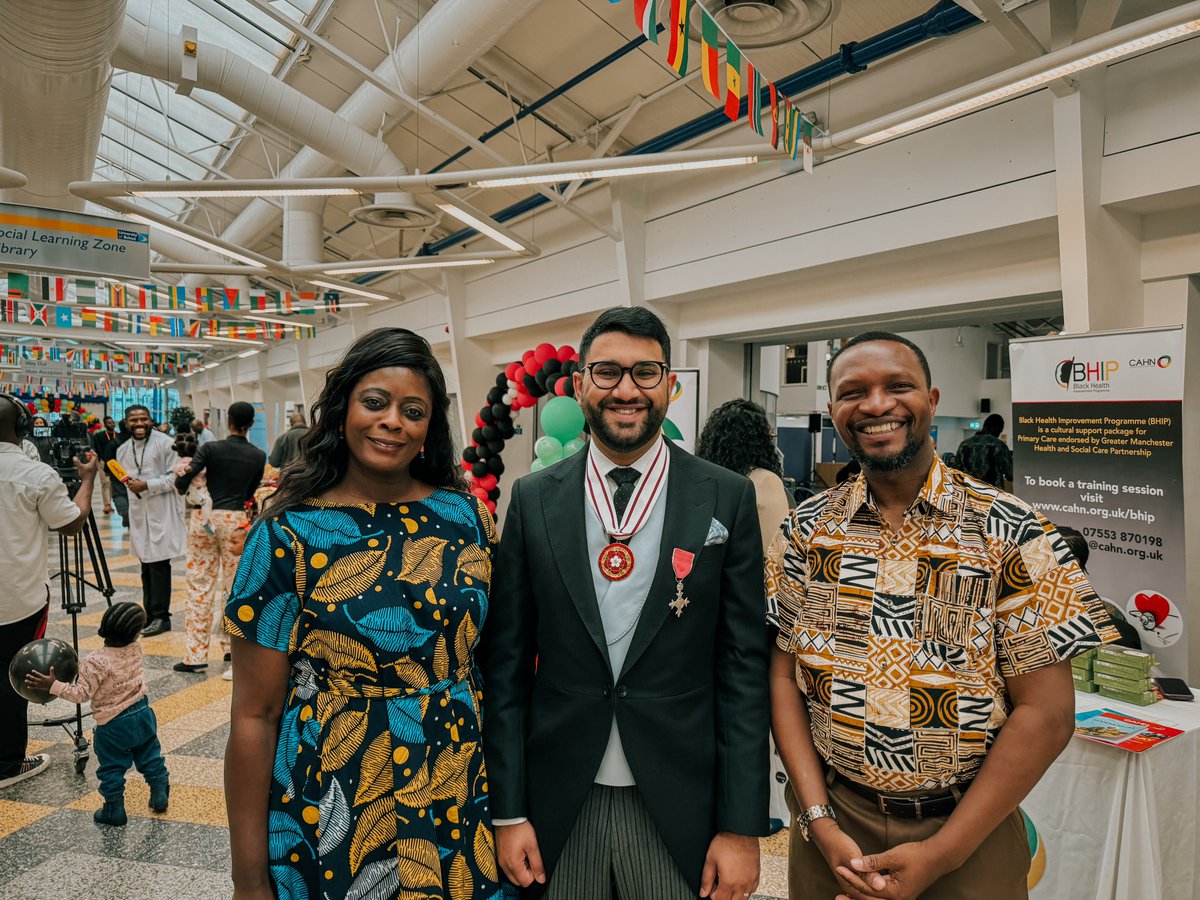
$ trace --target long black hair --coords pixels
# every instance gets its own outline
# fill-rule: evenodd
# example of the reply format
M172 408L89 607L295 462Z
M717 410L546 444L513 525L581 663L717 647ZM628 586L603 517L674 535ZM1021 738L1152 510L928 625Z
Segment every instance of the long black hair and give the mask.
M364 376L378 369L394 367L408 368L423 377L430 391L433 406L422 458L413 459L409 471L414 479L440 487L464 488L464 483L451 436L448 414L450 402L443 373L428 341L406 328L380 328L369 332L351 345L337 365L328 372L322 392L312 408L312 425L300 441L298 458L283 469L278 489L269 502L267 510L273 516L299 505L336 485L345 475L348 465L348 453L345 441L339 439L339 431L344 424L352 391Z
M762 407L751 401L739 398L724 403L710 415L701 432L697 447L697 456L744 476L756 468L766 469L782 478L782 469L776 452L770 424Z

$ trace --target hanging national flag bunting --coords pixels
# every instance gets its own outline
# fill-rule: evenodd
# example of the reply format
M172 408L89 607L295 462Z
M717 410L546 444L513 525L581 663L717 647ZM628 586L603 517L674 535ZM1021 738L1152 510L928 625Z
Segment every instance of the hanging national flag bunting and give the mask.
M772 147L778 147L779 131L779 112L778 103L779 93L774 83L769 81L768 86L770 101L771 134L770 141Z
M340 298L338 293L334 292L328 292L324 294L323 301L325 311L330 313L339 311L340 307Z
M727 117L734 122L738 119L740 112L742 91L741 80L741 51L727 35L726 40L726 94L724 110Z
M686 0L670 0L670 17L669 26L671 30L671 36L668 46L668 64L681 77L687 74L689 41L688 36L690 3Z
M718 54L717 46L719 38L719 30L715 20L703 5L698 5L701 18L701 55L702 77L705 87L712 96L720 101L720 92Z
M29 324L49 326L49 313L47 305L34 304L30 303L28 306Z
M113 283L109 285L109 304L111 307L124 308L126 304L126 298L125 285L118 283Z
M807 117L802 121L801 132L803 147L803 161L804 169L807 174L812 174L813 170L813 157L812 138L813 124Z
M762 90L761 75L751 62L747 59L748 105L748 117L750 127L761 137L765 136L761 120L762 112L762 103L761 94Z
M68 306L63 305L55 307L55 322L57 327L62 328L73 328L72 308Z
M657 0L634 0L634 16L640 30L650 42L658 44L657 30Z
M227 310L235 310L239 308L239 290L235 288L225 288L223 291L223 308Z
M95 310L90 308L85 308L79 313L82 327L97 328L97 314Z
M7 283L7 297L13 299L24 299L28 298L29 292L29 280L27 275L20 273L9 273Z
M76 302L80 304L94 304L96 300L96 282L89 279L75 279L76 297Z
M168 289L168 305L171 310L182 310L187 308L186 295L186 286L178 285Z

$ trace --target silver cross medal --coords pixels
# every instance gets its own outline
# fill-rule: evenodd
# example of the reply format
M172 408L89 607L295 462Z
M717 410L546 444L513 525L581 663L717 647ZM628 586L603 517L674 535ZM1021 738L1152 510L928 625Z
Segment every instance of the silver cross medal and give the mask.
M670 608L674 611L677 618L681 617L685 608L690 604L689 599L684 596L683 592L684 588L682 580L677 580L677 589L675 599L669 603Z

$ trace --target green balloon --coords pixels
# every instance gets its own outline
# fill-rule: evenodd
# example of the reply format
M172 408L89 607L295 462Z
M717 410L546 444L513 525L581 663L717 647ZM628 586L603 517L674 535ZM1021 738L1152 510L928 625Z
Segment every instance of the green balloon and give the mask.
M681 442L683 438L681 431L669 418L665 418L662 425L662 431L667 437L674 441Z
M548 465L540 458L535 458L531 465L531 473L540 471Z
M563 446L563 454L564 458L572 455L585 447L585 441L577 437L566 442Z
M558 461L563 457L563 444L553 436L547 435L538 439L535 445L535 455L541 460L548 465Z
M541 426L546 435L556 438L561 443L565 443L582 432L584 425L584 416L576 400L563 396L553 398L547 402L541 413Z

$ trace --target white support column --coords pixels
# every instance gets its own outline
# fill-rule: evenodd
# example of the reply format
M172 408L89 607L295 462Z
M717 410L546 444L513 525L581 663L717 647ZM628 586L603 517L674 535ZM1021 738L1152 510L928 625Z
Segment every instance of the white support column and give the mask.
M309 369L309 359L308 346L305 339L297 339L293 344L297 359L297 369L300 386L300 392L306 418L311 423L311 408L318 395L318 386Z
M1200 375L1200 276L1194 276L1145 284L1145 326L1180 324L1185 325L1185 385L1183 411L1184 507L1186 578L1186 596L1192 599L1185 617L1188 630L1188 673L1180 673L1191 682L1200 671L1200 616L1196 612L1196 598L1200 598L1200 472L1193 463L1200 451Z
M1101 170L1103 159L1106 70L1101 66L1080 75L1078 92L1055 100L1053 110L1061 281L1066 332L1076 333L1141 326L1140 238L1138 217L1113 211L1100 206Z
M287 423L282 420L286 397L283 387L278 380L268 377L268 354L265 350L253 357L256 364L259 389L259 397L263 405L267 439L268 444L272 447L278 437L286 428Z
M614 244L619 279L621 285L620 292L624 305L641 306L645 304L645 186L641 179L623 181L617 178L610 186L613 222L621 238Z
M713 410L726 401L744 396L744 344L739 342L712 340L690 340L685 343L685 364L700 369L700 408L699 423L701 427Z

